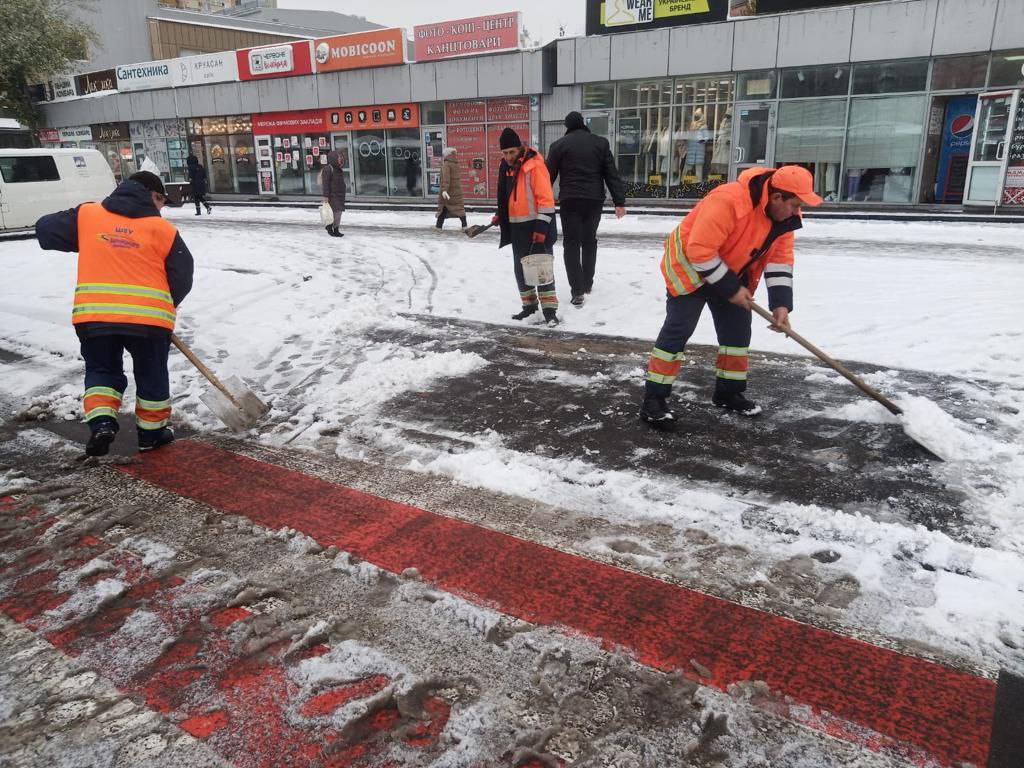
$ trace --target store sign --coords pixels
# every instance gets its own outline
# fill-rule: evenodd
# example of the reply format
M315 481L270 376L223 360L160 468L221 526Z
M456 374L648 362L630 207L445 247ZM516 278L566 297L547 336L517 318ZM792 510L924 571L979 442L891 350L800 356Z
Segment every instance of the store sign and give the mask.
M92 135L95 141L101 142L126 141L130 140L130 131L128 123L122 122L114 123L94 124L91 128Z
M93 141L93 135L92 128L87 125L79 126L63 127L58 129L58 133L60 142L75 143Z
M862 4L869 2L879 2L883 0L729 0L728 16L732 19L742 18L760 15L774 14L832 7Z
M450 102L445 103L445 124L481 123L486 120L486 102L482 100Z
M415 57L417 62L423 62L476 54L518 50L521 25L520 11L508 13L469 18L414 27ZM634 0L623 0L630 3Z
M334 109L325 111L325 120L331 130L355 130L366 129L418 127L420 123L419 106L413 102L397 104L375 105Z
M103 91L112 91L117 89L117 77L114 69L107 70L79 75L76 79L76 84L77 90L80 95L86 95Z
M266 46L236 51L237 66L240 79L246 80L298 75L311 74L313 70L312 66L311 41L302 41L294 43Z
M59 76L51 80L52 95L53 99L75 98L78 94L74 76Z
M170 63L166 61L158 61L120 66L116 67L117 87L119 91L125 92L163 88L171 87Z
M325 118L325 113L320 110L302 110L304 111L278 112L256 114L252 115L252 133L260 135L279 135L297 133L308 133L323 132L327 130L327 122Z
M521 97L495 98L486 100L486 118L488 122L503 122L507 123L528 121L530 116L530 97Z
M45 128L37 131L37 136L40 143L59 143L60 139L58 130L53 128Z
M314 42L314 49L318 72L324 72L404 64L406 44L404 30L396 28L390 28L319 39Z
M176 87L238 81L238 65L235 51L226 52L200 55L180 58L171 61L171 86Z
M730 0L587 0L586 15L586 35L604 34L610 31L619 32L722 21L726 18Z

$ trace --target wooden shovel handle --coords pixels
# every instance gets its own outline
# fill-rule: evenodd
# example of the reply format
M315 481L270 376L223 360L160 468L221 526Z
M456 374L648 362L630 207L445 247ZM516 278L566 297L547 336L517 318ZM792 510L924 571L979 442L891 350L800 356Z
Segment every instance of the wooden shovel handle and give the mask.
M240 410L242 410L241 406L230 392L217 377L192 351L176 334L172 332L171 337L171 341L182 353L204 376L209 382L228 398L231 403Z
M832 358L796 332L790 329L783 331L785 335L791 338L850 381L862 391L876 400L894 415L899 415L903 413L899 407L837 361ZM755 302L751 302L751 309L763 318L774 324L775 320L773 315Z

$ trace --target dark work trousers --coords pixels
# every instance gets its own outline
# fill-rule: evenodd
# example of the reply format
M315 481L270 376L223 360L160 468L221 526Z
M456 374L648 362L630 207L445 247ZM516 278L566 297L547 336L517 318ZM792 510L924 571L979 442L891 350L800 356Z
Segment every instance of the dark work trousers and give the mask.
M467 219L465 215L458 217L451 215L445 206L437 217L436 226L439 229L443 227L443 223L446 218L459 218L463 228L467 228Z
M93 432L105 423L116 425L116 413L128 382L123 369L123 354L127 350L132 357L136 392L136 422L141 440L148 437L168 423L170 415L170 403L168 365L170 333L140 336L125 334L91 335L81 339L81 352L85 362L86 420Z
M202 195L193 195L193 199L195 206L196 214L200 214L200 204L206 207L207 211L210 212L210 206L205 193Z
M570 199L559 201L559 206L563 235L564 261L571 292L575 296L590 292L593 283L596 265L597 247L597 232L601 216L603 202L594 200Z
M746 388L746 374L747 354L751 337L752 312L730 303L706 284L693 293L674 297L669 295L666 302L666 318L656 341L645 387L647 396L667 398L671 391L672 382L682 363L682 354L685 346L695 329L705 305L710 308L720 348L716 368L716 392L743 392ZM674 372L658 364L658 358L664 362L674 357ZM655 370L667 375L654 375Z
M535 306L539 303L542 310L557 310L558 304L555 282L539 286L526 285L521 259L531 253L553 253L553 246L547 243L541 244L532 242L533 222L513 225L512 236L512 244L514 273L520 295L521 303L524 307Z

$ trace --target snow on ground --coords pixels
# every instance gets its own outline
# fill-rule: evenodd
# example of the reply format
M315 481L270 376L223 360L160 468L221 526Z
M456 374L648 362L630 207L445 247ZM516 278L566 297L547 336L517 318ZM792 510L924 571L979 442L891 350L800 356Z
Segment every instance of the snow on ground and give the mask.
M841 552L864 591L850 613L888 633L974 658L982 667L1003 663L1024 640L1024 445L993 441L979 426L928 410L928 391L907 391L892 368L909 368L962 377L965 397L992 399L1003 434L1024 435L1024 410L1019 382L1024 374L1024 334L1017 295L1024 282L1024 239L1015 225L809 221L797 237L795 328L835 358L876 363L882 369L867 379L898 399L949 455L948 478L977 478L972 509L992 531L992 549L968 546L935 532L871 520L857 511L778 504L769 509L777 528L804 531L795 541L743 526L744 505L723 488L681 491L677 484L654 477L510 451L496 434L453 435L471 446L460 454L411 445L401 431L377 417L381 404L489 365L480 355L367 340L368 329L403 331L416 327L418 313L507 325L518 304L509 249L498 251L494 230L469 241L450 220L446 231L437 233L430 212L348 212L343 221L344 239L330 239L319 225L315 209L216 208L212 217L195 218L187 208L167 212L196 256L196 287L180 309L178 332L220 375L239 374L272 403L271 428L258 437L274 445L310 446L331 438L339 455L359 457L367 445L388 450L411 468L617 520L632 518L711 530L726 543L742 544L769 563L830 547ZM0 396L5 418L25 410L77 418L82 367L69 318L75 275L75 255L41 251L33 240L0 243L0 264L13 279L0 284ZM604 217L596 289L580 311L570 307L560 258L555 259L564 330L654 339L663 318L664 285L658 270L662 239L675 223L671 217ZM177 421L205 431L221 427L198 398L207 386L182 356L172 353L172 385ZM804 355L801 346L755 322L754 349ZM886 421L890 415L866 398L832 415L836 419ZM693 342L715 344L713 326L705 314ZM925 572L897 566L907 551L932 566ZM809 386L850 386L836 376L816 374ZM647 566L657 562L657 551L641 556ZM601 552L604 540L580 544ZM550 385L578 386L580 382L559 379ZM971 380L997 382L985 390Z

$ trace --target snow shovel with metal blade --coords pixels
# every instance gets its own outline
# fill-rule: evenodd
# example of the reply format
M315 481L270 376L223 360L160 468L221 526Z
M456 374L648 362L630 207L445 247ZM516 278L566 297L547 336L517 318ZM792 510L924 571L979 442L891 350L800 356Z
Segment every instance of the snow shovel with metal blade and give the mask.
M177 335L172 333L171 338L172 342L215 388L204 393L199 398L227 427L237 432L247 431L264 415L269 411L269 407L236 376L230 376L222 382L192 351Z
M468 238L473 238L494 226L494 224L481 225L480 224L471 226L466 229L466 234Z
M896 416L906 434L919 445L940 460L945 460L941 450L929 444L927 437L920 432L906 416L901 408L869 385L837 361L829 356L799 334L791 329L783 332L787 337L791 338L833 369L850 381L862 391L880 403L891 413ZM773 315L755 302L751 302L751 307L754 312L774 325L775 320Z

